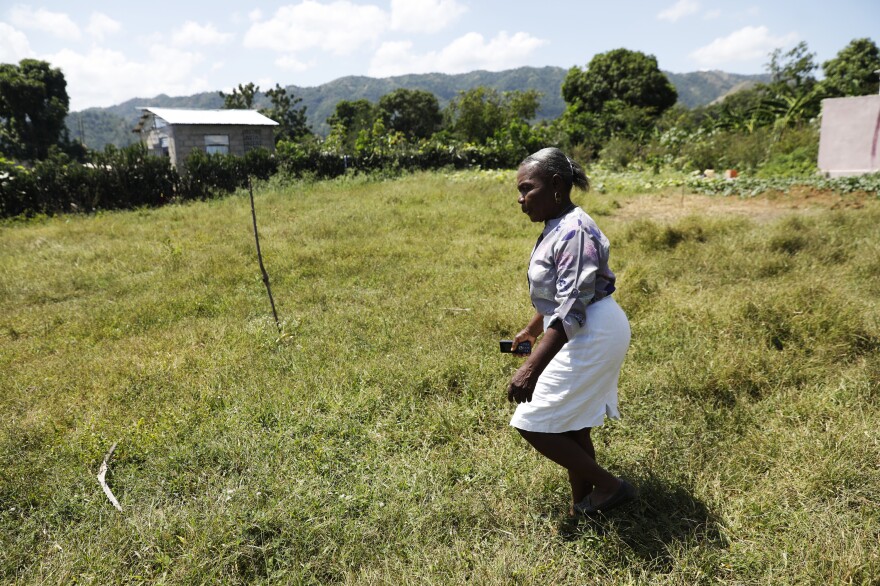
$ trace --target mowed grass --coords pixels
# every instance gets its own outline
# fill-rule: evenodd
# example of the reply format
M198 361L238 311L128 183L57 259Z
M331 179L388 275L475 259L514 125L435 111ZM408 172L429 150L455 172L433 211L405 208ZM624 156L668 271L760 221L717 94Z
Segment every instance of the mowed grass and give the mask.
M880 575L880 205L760 220L721 216L629 221L616 217L614 194L576 196L609 236L620 287L616 297L632 319L633 343L621 376L621 419L594 432L601 463L640 486L640 501L595 523L569 521L565 472L534 453L507 424L512 409L504 394L517 360L497 353L497 340L514 334L531 315L524 269L539 229L518 211L513 173L419 174L386 182L347 181L260 187L256 196L263 252L286 335L277 335L257 265L247 196L134 212L62 217L0 229L0 581L12 583L569 584L729 584L877 583ZM118 440L107 479L124 510L114 510L94 478L106 451Z

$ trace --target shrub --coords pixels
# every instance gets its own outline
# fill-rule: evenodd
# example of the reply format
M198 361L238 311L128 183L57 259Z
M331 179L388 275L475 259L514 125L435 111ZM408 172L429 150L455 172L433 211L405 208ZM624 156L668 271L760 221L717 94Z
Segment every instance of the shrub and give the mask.
M775 141L770 144L767 161L758 169L757 176L766 178L777 177L803 177L813 175L817 172L817 167L819 135L816 126L807 126L787 130Z
M109 145L104 152L93 156L91 165L85 166L71 164L67 166L70 181L67 187L71 190L85 186L90 188L88 192L79 194L80 198L72 198L85 212L97 209L125 209L143 206L154 206L163 205L173 199L179 182L179 177L166 158L152 156L142 144L138 143L121 149ZM77 180L81 172L82 176Z
M144 206L159 206L176 199L203 199L230 192L247 185L248 177L267 179L278 170L275 157L264 149L251 150L243 158L227 155L209 155L201 151L194 151L187 159L184 173L180 175L167 158L152 156L141 143L120 149L110 145L102 152L92 153L86 165L75 162L61 152L46 160L37 162L32 168L26 168L6 160L0 160L0 217L26 216L71 212L134 208Z
M179 178L167 159L150 156L143 145L137 144L121 149L109 145L104 152L93 153L88 163L82 164L73 161L65 154L59 153L48 159L38 162L30 169L5 161L0 162L0 214L4 217L40 214L54 214L75 211L93 211L97 209L117 209L161 205L174 197Z
M640 154L640 148L637 142L623 137L615 137L610 139L600 153L600 159L609 169L620 171L626 169L630 164L638 159Z

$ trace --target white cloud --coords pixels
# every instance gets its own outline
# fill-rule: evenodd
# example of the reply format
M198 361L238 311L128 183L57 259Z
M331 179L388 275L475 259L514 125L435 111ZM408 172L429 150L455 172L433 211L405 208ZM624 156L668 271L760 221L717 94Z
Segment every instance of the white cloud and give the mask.
M263 15L262 11L261 10L257 8L249 12L248 15L249 20L254 21L258 21L262 19Z
M376 42L388 26L388 14L376 6L355 4L347 0L337 0L328 4L322 4L313 0L305 0L299 4L284 6L278 9L273 17L265 21L253 23L244 38L244 46L251 48L266 48L289 54L308 49L316 48L338 55L348 55L364 45Z
M142 62L130 60L121 52L95 47L87 53L79 53L67 48L46 57L49 62L63 70L68 85L67 90L71 100L71 112L87 107L112 105L135 97L151 97L161 93L172 95L187 95L212 89L206 78L197 75L198 67L205 58L200 54L161 46L154 46L150 50L146 60Z
M660 20L666 20L670 22L675 22L685 16L696 13L700 7L700 2L696 0L678 0L674 5L658 13L657 18Z
M98 12L94 12L91 16L86 31L93 37L100 41L104 39L105 35L116 33L121 29L121 24L105 14Z
M724 37L719 37L706 46L697 49L690 54L691 58L704 67L718 67L724 64L737 61L747 61L767 56L772 50L790 45L797 41L799 37L796 33L792 32L782 36L772 36L766 26L747 26Z
M276 59L275 64L279 67L286 70L297 72L301 72L309 69L315 64L303 62L290 55L286 55Z
M467 11L467 7L460 4L455 0L391 0L391 28L395 30L429 33L436 32L446 27Z
M714 9L705 13L703 17L706 20L713 20L719 18L723 12L719 9Z
M20 28L44 31L65 40L78 40L82 36L79 28L70 18L67 14L43 9L34 10L28 6L15 5L10 12L11 20L14 25Z
M385 42L374 55L367 75L382 77L412 73L438 72L451 73L460 73L480 69L496 71L523 65L527 57L535 50L548 42L523 32L518 32L511 36L502 31L494 38L487 42L482 35L473 32L460 37L441 50L420 55L413 54L411 41Z
M5 63L17 63L23 58L34 56L25 33L20 31L6 23L0 21L0 62Z
M201 25L192 21L187 21L172 33L172 43L177 46L208 45L214 45L223 44L229 41L234 35L230 33L223 33L217 30L213 24Z

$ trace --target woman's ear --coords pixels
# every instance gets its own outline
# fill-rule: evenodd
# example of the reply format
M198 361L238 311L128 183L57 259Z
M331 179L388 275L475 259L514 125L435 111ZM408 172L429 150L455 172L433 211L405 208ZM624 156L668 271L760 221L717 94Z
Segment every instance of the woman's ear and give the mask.
M553 188L554 192L558 192L562 193L565 191L566 183L562 176L559 174L554 174L551 179L551 184Z

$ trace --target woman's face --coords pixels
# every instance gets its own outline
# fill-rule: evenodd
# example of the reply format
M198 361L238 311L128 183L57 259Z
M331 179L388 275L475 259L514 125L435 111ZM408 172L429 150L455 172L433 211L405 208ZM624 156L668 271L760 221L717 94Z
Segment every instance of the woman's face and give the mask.
M555 201L555 192L551 179L539 170L537 163L532 162L521 166L517 174L517 186L519 194L518 200L523 212L527 214L532 222L542 222L556 217L559 206Z

